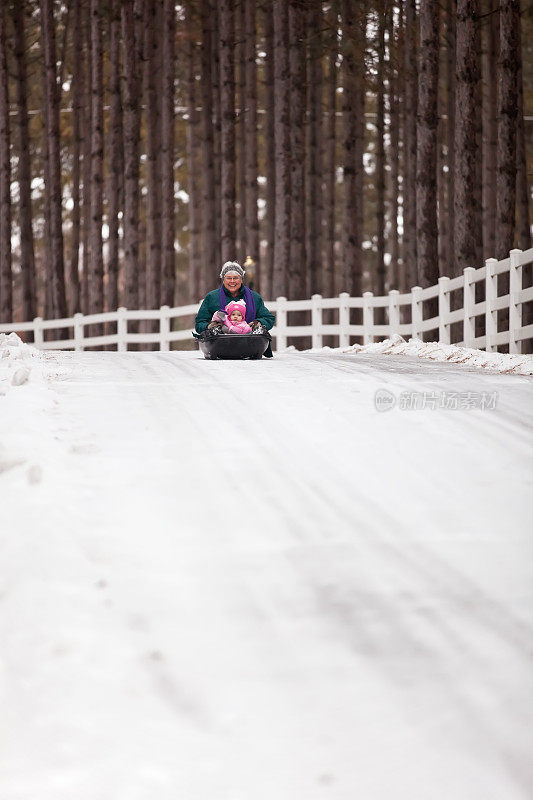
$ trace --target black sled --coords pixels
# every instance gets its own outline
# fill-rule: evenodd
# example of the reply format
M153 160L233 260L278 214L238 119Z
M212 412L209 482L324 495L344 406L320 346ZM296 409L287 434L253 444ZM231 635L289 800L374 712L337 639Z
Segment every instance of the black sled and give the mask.
M192 333L194 337L198 340L199 346L206 359L220 359L233 360L248 359L252 360L261 359L269 349L272 338L266 329L262 328L261 333L243 334L224 334L215 329L207 329L201 334Z

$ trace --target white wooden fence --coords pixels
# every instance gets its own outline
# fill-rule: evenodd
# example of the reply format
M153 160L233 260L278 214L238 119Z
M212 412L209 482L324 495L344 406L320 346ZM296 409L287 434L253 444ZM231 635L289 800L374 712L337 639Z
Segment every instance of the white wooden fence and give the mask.
M276 315L276 325L271 331L276 352L286 350L288 338L311 337L313 348L322 347L324 335L336 337L339 346L348 346L356 336L366 344L394 333L423 340L426 332L438 330L438 341L448 344L452 343L491 351L508 344L510 353L521 353L523 340L533 338L533 324L522 326L522 305L533 300L533 287L522 288L522 266L533 263L533 248L526 251L513 250L505 260L488 259L483 268L465 268L463 275L452 279L445 277L440 278L437 285L428 288L414 287L410 293L401 294L393 289L386 296L376 296L366 291L362 297L351 297L346 292L330 299L314 294L311 299L292 300L282 297L266 304ZM173 330L173 321L196 315L198 304L172 308L164 306L156 310L129 310L120 307L117 311L89 315L75 314L73 318L51 320L35 319L31 322L0 324L0 332L33 332L35 346L42 349L73 349L79 351L89 347L116 346L117 351L126 351L131 344L154 344L162 351L169 350L172 342L191 341L191 328ZM116 333L101 335L86 335L85 326L116 322ZM133 321L156 321L158 330L154 332L128 332L128 323ZM311 325L288 325L288 312L311 311ZM438 297L438 315L428 319L423 319L423 302ZM508 309L508 330L497 332L497 311ZM509 273L509 292L498 296L498 276ZM462 306L451 312L451 294L462 290ZM362 308L362 324L350 324L350 309ZM475 337L475 319L482 316L485 321L485 335ZM322 315L325 310L336 310L337 322L324 324ZM385 309L385 324L374 324L374 311L377 307ZM450 336L452 323L461 323L462 339ZM484 283L484 301L476 303L476 283ZM57 331L55 340L45 341L44 331ZM401 321L403 308L403 316L410 316L410 322ZM66 332L67 336L61 339L59 332Z

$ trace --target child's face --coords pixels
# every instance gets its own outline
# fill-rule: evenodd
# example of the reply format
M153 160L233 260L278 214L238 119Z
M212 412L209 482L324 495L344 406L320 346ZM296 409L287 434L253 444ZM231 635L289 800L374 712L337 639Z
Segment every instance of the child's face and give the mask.
M231 312L230 319L233 322L241 322L242 320L242 316L241 312L237 310L234 310Z

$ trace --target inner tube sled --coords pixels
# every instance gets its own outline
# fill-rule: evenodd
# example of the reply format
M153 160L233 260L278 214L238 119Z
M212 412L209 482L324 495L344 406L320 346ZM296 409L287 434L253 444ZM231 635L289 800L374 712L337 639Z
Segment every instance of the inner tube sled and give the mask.
M225 334L216 329L207 329L200 334L193 333L194 338L198 339L198 344L206 359L225 359L230 360L249 359L253 360L262 358L271 343L271 337L266 328L262 326L257 332L249 334Z

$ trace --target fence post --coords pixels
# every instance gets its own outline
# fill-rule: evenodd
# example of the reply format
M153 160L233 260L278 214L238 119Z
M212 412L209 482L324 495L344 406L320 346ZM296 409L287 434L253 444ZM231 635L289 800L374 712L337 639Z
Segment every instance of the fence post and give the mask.
M127 351L127 343L126 339L127 335L127 320L125 315L127 310L125 307L119 307L117 311L117 338L118 336L117 351L122 352Z
M389 290L389 326L390 328L389 337L396 333L399 334L400 319L399 304L398 298L399 296L399 290Z
M287 311L285 307L287 301L287 297L278 297L276 300L277 305L276 316L276 352L283 352L287 347Z
M464 312L463 323L463 342L465 347L473 347L475 336L475 318L474 314L475 298L475 283L473 279L476 271L474 267L468 267L464 269L464 295L463 308Z
M74 314L74 331L75 351L83 351L84 347L83 345L84 333L83 318L83 314L79 312Z
M411 314L412 336L413 339L419 339L423 342L423 333L421 329L423 320L423 302L420 296L422 288L418 286L414 286L411 291L412 298L411 301Z
M42 326L43 318L39 317L35 317L33 321L34 325L34 343L37 348L41 349L43 348L44 340L43 330Z
M340 300L339 311L339 347L349 347L349 338L350 310L347 301L350 295L346 292L344 292L339 295Z
M520 297L522 289L522 268L521 261L522 251L519 249L514 249L510 251L510 269L509 292L509 353L521 353L522 347L522 339L516 338L519 333L522 326L522 305Z
M497 315L496 302L498 294L497 279L495 272L498 262L496 258L490 258L485 261L486 267L485 290L486 311L485 313L486 343L485 348L487 352L496 351L498 347L494 342L497 332Z
M373 331L374 319L374 310L371 304L371 299L373 296L373 292L363 292L363 342L365 345L374 341Z
M323 338L321 330L322 322L322 308L321 303L322 299L322 295L318 294L313 294L311 300L312 300L311 307L312 316L311 320L312 328L312 348L321 348L323 345Z
M450 278L445 276L438 278L439 291L438 300L439 328L439 342L446 344L450 344L450 323L447 321L450 313L450 295L449 288Z
M165 305L160 307L160 351L168 351L170 348L169 344L170 324L170 319L169 315L170 307Z

